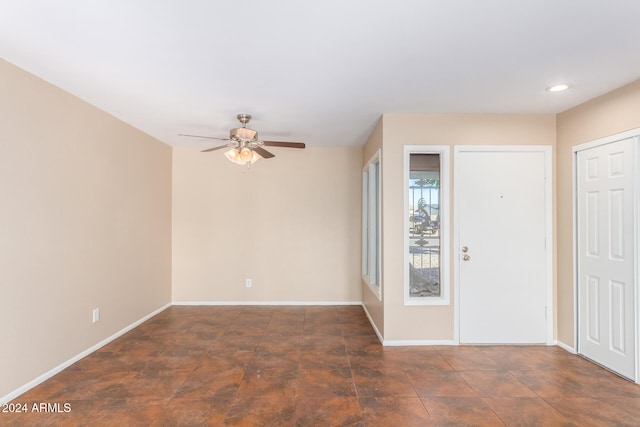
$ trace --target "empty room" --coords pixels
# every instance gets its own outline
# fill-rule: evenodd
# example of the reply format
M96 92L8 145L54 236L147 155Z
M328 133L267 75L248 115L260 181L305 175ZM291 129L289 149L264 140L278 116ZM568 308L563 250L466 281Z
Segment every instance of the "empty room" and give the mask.
M640 225L640 4L632 1L394 1L144 1L46 2L6 0L0 6L0 425L237 425L241 426L636 425L640 416L640 302L638 288Z

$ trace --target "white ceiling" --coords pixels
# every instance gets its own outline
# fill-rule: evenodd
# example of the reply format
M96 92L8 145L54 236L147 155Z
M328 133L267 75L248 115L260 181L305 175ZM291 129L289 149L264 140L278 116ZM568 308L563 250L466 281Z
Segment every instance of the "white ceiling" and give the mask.
M557 113L640 77L640 0L323 0L319 1L283 0L0 0L0 56L171 145L199 144L210 146L210 142L179 137L178 132L227 137L229 128L237 126L236 113L253 114L251 125L263 139L307 142L310 146L362 146L382 113L416 112L501 113ZM564 93L548 93L545 88L557 82L569 82L573 87Z

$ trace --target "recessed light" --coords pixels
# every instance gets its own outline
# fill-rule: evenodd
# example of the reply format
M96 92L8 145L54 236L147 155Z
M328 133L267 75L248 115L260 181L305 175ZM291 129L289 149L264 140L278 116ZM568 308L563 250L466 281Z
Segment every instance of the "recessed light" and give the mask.
M559 84L548 87L546 90L550 92L559 92L564 91L570 88L570 85L568 84Z

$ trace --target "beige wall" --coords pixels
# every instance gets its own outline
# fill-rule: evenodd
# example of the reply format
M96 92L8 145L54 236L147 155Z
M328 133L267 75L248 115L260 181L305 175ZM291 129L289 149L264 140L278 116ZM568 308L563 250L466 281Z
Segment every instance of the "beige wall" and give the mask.
M362 295L362 302L367 311L379 334L384 335L384 309L383 305L385 288L383 283L381 286L382 294L380 300L364 281L361 281ZM373 131L369 137L363 148L363 157L361 167L364 167L370 159L374 156L376 152L382 148L383 126L382 118L380 118ZM384 162L381 158L381 181L384 181ZM381 257L384 251L384 235L382 235L380 244L382 249ZM385 195L381 193L382 203ZM384 211L380 214L384 218ZM382 262L381 269L385 268ZM362 238L362 233L359 237Z
M354 148L308 148L304 150L273 148L275 159L261 160L247 170L228 161L221 152L203 153L194 148L174 148L173 161L173 302L344 302L361 303L360 276L361 193L360 174L362 147ZM245 278L252 278L253 287L245 288Z
M558 197L557 212L558 221L557 254L558 276L558 340L573 348L575 332L573 269L573 223L572 202L573 198L572 179L572 147L587 142L628 130L640 127L640 79L614 91L559 114L557 120L557 163L558 167L557 192Z
M166 304L170 302L171 148L76 98L0 59L0 291L0 399L15 390ZM101 318L97 324L92 323L92 308L100 308Z
M382 153L384 177L383 182L383 238L384 340L445 341L454 340L454 293L450 296L451 304L447 306L405 306L403 296L404 265L403 230L404 205L403 198L403 145L450 145L475 145L555 145L555 115L477 115L455 114L385 114L382 119L383 125ZM456 237L451 229L453 243ZM450 276L452 281L454 276L451 269ZM452 216L448 220L452 225Z

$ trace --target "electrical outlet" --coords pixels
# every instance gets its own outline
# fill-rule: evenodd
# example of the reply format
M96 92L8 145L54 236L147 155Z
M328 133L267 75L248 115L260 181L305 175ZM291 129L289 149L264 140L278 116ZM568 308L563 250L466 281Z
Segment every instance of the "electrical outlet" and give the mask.
M252 286L252 279L247 279L246 278L245 283L246 288L251 288Z
M100 313L99 308L95 308L94 310L93 308L92 317L93 323L95 323L99 321L100 319Z

